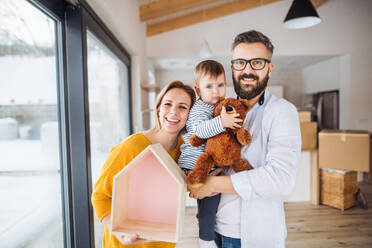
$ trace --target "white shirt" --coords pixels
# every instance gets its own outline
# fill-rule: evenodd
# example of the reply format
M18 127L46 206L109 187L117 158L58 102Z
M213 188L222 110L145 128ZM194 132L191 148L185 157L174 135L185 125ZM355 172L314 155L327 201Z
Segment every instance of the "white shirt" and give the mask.
M240 233L242 248L280 248L285 247L286 229L283 201L284 197L291 193L295 183L298 169L301 150L301 135L298 114L296 108L286 100L275 97L266 90L264 94L264 103L260 106L257 102L252 109L248 112L245 121L247 128L252 136L252 143L242 149L242 157L248 161L254 169L231 174L232 185L238 194L233 205L231 201L232 195L222 194L221 200L217 215L216 231L225 236L224 232L229 233L233 230ZM226 223L230 214L236 214L236 204L240 204L239 223L231 223L231 231ZM236 224L240 224L240 230L236 230Z
M235 238L240 240L240 228L241 196L234 194L222 194L221 197L216 216L216 220L215 231L227 237ZM233 169L228 169L225 173L225 175L230 175L234 173Z

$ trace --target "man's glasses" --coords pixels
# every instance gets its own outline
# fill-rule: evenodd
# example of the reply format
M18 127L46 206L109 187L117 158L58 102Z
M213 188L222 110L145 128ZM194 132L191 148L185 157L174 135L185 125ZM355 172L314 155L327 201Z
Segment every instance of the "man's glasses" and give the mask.
M261 70L265 67L266 63L270 63L271 61L267 59L263 58L256 58L248 60L242 59L241 58L237 59L231 60L232 68L237 71L240 71L245 69L248 63L249 63L252 69L255 70Z

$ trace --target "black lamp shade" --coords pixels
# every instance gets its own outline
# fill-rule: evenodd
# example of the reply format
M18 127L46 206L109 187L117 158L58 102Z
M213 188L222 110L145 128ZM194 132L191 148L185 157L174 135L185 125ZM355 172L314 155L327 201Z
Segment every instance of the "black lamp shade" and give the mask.
M294 29L305 28L313 26L321 22L321 20L316 10L310 1L311 0L294 0L286 16L283 24L286 28L290 29Z

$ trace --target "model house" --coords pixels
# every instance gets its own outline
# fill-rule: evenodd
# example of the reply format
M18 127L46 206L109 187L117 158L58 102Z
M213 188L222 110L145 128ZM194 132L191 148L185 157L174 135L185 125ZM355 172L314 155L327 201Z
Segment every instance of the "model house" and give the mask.
M134 159L114 177L113 194L111 216L111 229L113 232L126 234L134 234L138 233L142 238L158 241L166 241L175 243L179 240L183 226L185 211L185 199L186 187L184 174L175 162L160 144L150 145Z

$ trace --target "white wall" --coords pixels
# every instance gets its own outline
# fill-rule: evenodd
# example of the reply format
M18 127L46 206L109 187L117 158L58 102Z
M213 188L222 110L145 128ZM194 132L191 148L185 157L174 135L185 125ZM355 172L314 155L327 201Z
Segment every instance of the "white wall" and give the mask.
M140 84L142 82L146 82L147 78L145 41L146 39L146 29L145 24L140 22L139 17L139 10L138 1L134 0L127 0L123 1L115 0L87 0L88 4L93 8L96 13L129 53L131 57L132 68L131 72L132 76L131 81L132 85L133 121L134 132L142 130L142 119L141 110L142 98L146 99L148 97L141 92Z
M189 68L191 69L175 69L171 70L161 69L157 69L155 74L156 82L161 85L161 87L165 86L168 83L177 80L184 82L184 83L189 85L194 86L194 74L193 69Z
M370 73L370 59L372 55L372 34L371 30L372 22L372 0L330 0L317 9L322 19L322 23L314 27L301 30L287 30L282 27L282 22L291 4L292 0L286 0L254 9L241 12L235 14L147 38L146 43L147 56L152 57L187 57L196 56L201 43L206 38L215 56L229 56L232 40L238 33L253 29L258 30L269 36L276 47L274 53L278 55L292 56L299 55L338 55L342 56L340 63L340 127L351 129L366 129L372 131L372 112L370 108L372 101L370 95L372 91L372 73Z
M301 69L291 68L276 68L276 70L274 69L270 79L268 83L269 86L278 85L283 85L283 97L292 103L297 107L301 106L303 91L302 86L303 88L302 75Z
M308 94L323 91L335 90L340 88L340 79L341 61L339 57L337 57L306 67L302 70L303 80L304 86L303 87L304 93Z

